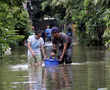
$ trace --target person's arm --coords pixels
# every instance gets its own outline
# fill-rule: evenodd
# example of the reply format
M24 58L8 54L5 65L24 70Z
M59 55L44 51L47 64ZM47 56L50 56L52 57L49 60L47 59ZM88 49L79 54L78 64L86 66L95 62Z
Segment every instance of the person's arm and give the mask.
M41 49L43 54L44 60L46 58L45 49L44 50L44 45L41 45Z
M52 38L52 48L56 50L57 49L56 44L57 43L55 38Z
M30 50L31 53L34 58L35 54L31 47L31 44L28 40L28 45L27 45L29 50Z
M45 60L46 56L44 45L44 41L41 37L41 47L40 47L44 58Z
M67 48L69 41L68 37L69 36L65 35L63 37L63 47L64 45L62 53L60 57L60 60L62 60L64 56L67 49Z
M60 57L60 60L62 60L66 51L67 47L67 43L64 43L64 47L62 53Z

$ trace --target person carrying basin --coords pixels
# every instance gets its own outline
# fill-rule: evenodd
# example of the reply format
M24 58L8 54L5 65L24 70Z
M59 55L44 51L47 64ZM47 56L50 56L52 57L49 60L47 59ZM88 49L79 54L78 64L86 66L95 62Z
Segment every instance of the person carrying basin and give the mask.
M35 31L35 34L30 36L29 37L27 41L28 41L28 46L27 44L28 50L28 63L31 64L36 64L37 65L42 63L42 56L43 55L44 59L46 56L44 48L44 42L42 38L41 37L41 31L39 30L40 31ZM41 52L44 53L42 54L41 55Z
M53 38L52 41L54 50L55 48L58 52L58 58L60 62L59 63L61 64L66 63L64 64L68 64L72 63L72 41L71 37L70 37L64 33L63 32L59 32L59 31L58 27L53 27L52 30L52 34Z

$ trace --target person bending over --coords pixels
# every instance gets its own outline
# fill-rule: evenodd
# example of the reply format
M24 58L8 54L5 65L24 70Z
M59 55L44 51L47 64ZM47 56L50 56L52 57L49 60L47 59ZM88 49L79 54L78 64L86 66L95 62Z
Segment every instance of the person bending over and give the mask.
M58 57L60 61L60 65L61 64L65 63L68 64L72 63L72 41L71 37L70 37L64 33L63 32L59 32L59 29L57 27L53 27L52 29L52 33L53 39L52 38L53 48L57 50L58 50Z

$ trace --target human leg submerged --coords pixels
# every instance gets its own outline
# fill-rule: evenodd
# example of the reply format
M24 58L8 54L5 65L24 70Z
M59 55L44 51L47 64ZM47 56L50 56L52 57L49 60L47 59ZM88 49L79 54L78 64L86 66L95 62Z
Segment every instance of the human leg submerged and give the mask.
M42 59L41 54L37 54L33 57L34 56L28 56L28 64L33 66L34 65L41 65L42 63Z
M62 60L58 62L61 64L65 64L63 63L67 64L71 64L72 62L72 52L73 54L72 46L68 47L66 51ZM59 59L62 54L63 50L59 48L58 53L58 57Z

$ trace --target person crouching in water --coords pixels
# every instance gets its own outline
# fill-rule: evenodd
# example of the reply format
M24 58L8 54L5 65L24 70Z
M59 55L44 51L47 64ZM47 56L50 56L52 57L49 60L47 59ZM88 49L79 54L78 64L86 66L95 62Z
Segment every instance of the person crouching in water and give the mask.
M59 61L56 56L56 50L52 49L51 54L50 52L50 57L44 60L45 66L46 67L50 67L55 66L59 64Z
M52 33L53 39L52 41L54 50L55 49L58 50L58 57L60 61L60 64L65 64L63 63L68 64L72 63L72 41L71 37L70 37L64 33L63 32L59 32L59 29L57 27L53 27L52 29Z
M34 65L32 64L38 65L42 64L42 57L41 50L43 54L44 59L46 56L44 49L44 42L42 38L41 37L41 31L35 31L35 34L30 36L29 37L27 41L28 41L28 46L27 44L28 50L28 63L32 65Z

